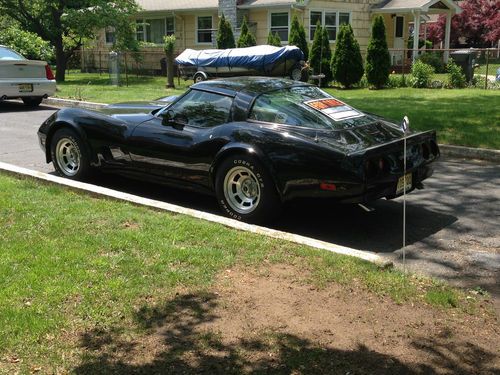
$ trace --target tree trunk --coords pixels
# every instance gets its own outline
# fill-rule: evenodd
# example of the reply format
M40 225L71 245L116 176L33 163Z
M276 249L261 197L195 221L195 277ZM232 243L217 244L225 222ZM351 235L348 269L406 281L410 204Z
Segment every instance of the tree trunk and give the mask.
M64 82L65 80L65 75L67 64L67 57L64 51L63 43L62 42L62 38L61 40L54 43L55 52L56 56L56 77L55 77L57 82Z
M174 81L174 55L173 51L166 53L167 73L167 83L166 87L169 88L175 88Z

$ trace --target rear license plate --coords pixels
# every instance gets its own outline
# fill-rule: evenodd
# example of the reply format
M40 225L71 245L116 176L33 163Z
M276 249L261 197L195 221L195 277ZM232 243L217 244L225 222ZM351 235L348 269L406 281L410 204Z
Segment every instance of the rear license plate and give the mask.
M412 185L412 175L413 174L409 173L404 176L400 177L398 181L396 191L396 195L403 193L404 190L407 191L411 189Z
M19 91L20 93L31 92L33 91L33 85L31 84L19 84L18 87L19 87Z

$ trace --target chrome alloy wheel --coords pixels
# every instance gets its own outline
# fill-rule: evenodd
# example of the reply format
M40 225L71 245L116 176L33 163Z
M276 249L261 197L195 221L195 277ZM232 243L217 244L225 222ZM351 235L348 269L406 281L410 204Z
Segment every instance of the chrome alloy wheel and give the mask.
M250 169L242 166L238 166L229 170L224 179L224 195L231 208L235 211L242 214L249 214L258 206L261 195L261 191L258 179Z
M80 167L81 157L80 151L74 140L65 137L60 139L57 144L55 150L56 161L58 165L62 171L66 176L72 176L76 175Z

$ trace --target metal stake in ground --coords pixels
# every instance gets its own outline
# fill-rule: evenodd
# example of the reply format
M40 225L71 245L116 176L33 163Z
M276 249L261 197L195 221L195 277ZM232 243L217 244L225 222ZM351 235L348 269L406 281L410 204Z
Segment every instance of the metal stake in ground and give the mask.
M403 239L402 243L403 265L403 269L406 273L406 256L405 252L406 238L406 180L407 158L407 133L409 130L409 117L405 116L401 125L403 132L403 141L404 145L403 154L403 161L404 159L403 166Z

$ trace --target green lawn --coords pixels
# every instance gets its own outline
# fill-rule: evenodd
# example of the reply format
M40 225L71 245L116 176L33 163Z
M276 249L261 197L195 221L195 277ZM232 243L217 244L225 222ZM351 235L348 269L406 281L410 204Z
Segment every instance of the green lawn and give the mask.
M331 94L362 110L369 111L399 121L405 115L409 116L413 128L417 130L437 129L439 142L449 144L500 149L500 112L497 107L500 100L500 90L464 89L422 89L400 88L398 89L372 90L365 89L343 90L327 89ZM124 86L118 87L109 85L109 76L105 74L85 74L70 72L65 83L58 84L57 97L77 99L96 102L111 103L123 101L151 100L159 97L182 93L193 81L181 81L176 89L165 89L165 77L143 77L129 76L129 87Z
M424 89L400 88L398 89L372 90L363 89L357 90L340 90L328 89L327 91L333 95L360 109L378 114L397 121L401 120L404 115L408 115L413 129L423 130L436 129L439 143L500 149L500 90L462 89L451 90L447 89Z
M203 291L210 287L219 272L235 266L252 267L272 263L294 264L304 271L307 282L321 288L333 283L352 287L357 286L374 294L388 296L398 303L427 303L446 307L473 308L470 296L430 280L408 276L393 270L382 270L372 264L360 260L239 231L186 216L162 212L117 201L87 196L56 186L0 174L0 342L0 358L22 359L19 365L22 373L27 373L33 364L42 365L51 374L51 369L72 367L79 359L78 342L86 331L118 327L123 332L132 336L137 328L133 323L134 312L151 309L158 303L175 297L176 292ZM0 359L0 374L3 365Z
M126 85L125 75L122 75L122 86L114 86L110 84L110 78L108 74L88 73L82 73L71 71L66 76L66 81L63 83L58 83L56 97L104 103L113 103L125 101L152 100L160 97L182 93L193 82L180 80L180 84L178 89L165 89L166 78L162 77L144 76L129 75L128 84L128 88ZM178 85L177 78L174 83Z
M500 63L498 62L493 62L488 65L488 75L492 75L494 76L496 75L496 71L499 67L500 69ZM476 74L486 74L486 64L484 63L480 65L480 67L475 69L474 72Z

